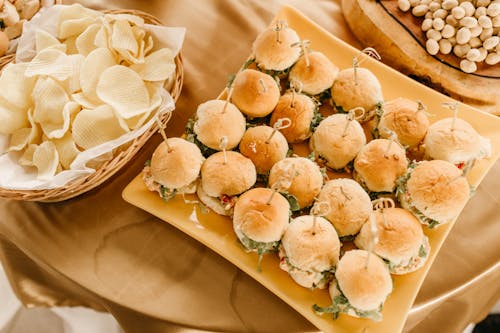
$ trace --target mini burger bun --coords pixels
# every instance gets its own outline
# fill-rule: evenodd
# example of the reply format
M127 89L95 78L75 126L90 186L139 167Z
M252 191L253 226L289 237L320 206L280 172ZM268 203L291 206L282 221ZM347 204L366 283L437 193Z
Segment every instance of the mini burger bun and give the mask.
M271 113L277 104L280 97L280 90L278 85L273 77L265 73L252 69L245 69L237 74L232 84L233 91L231 96L231 100L239 109L239 110L250 118L264 117Z
M309 142L311 150L324 160L327 167L337 170L343 168L356 157L360 150L366 143L366 136L360 124L356 120L352 120L346 131L346 126L348 121L347 114L334 114L322 120L313 134Z
M424 237L422 226L418 219L407 210L400 208L387 208L382 211L374 211L376 223L378 239L377 243L373 244L373 252L383 258L397 264L409 261L412 257L417 256ZM372 246L373 240L373 234L369 221L362 228L354 243L358 248L367 250Z
M289 222L289 217L290 207L288 202L281 194L277 193L273 194L273 190L266 188L253 188L242 194L238 199L234 208L233 225L235 232L239 238L245 236L257 242L274 242L279 241L285 232ZM272 195L272 201L268 202Z
M297 81L301 83L303 92L310 95L316 95L332 87L333 83L339 72L339 68L332 63L322 52L315 51L308 53L309 66L307 66L307 61L304 55L300 57L290 71L289 76L289 82Z
M296 143L301 142L310 137L312 133L310 128L316 106L313 100L309 97L307 95L295 93L295 98L291 92L288 92L281 96L276 107L271 115L270 126L273 126L280 118L288 118L292 121L289 127L279 130L285 137L289 143ZM294 102L292 107L292 98Z
M313 202L315 197L319 194L323 184L323 176L318 165L309 159L302 157L290 157L279 161L271 168L269 176L269 187L273 187L281 178L288 182L292 179L290 187L287 190L288 193L296 198L300 209L310 206Z
M462 176L462 171L450 162L438 160L420 162L411 173L406 185L406 188L411 198L411 204L426 216L442 223L448 222L457 216L468 200L470 196L470 187L466 178Z
M433 123L429 128L424 141L425 145L425 153L429 158L434 159L446 160L454 164L466 162L472 159L481 157L481 152L483 149L485 155L491 154L491 146L488 140L482 138L468 122L459 118L455 119L453 130L452 129L453 118L445 118Z
M253 44L253 52L257 63L260 68L266 70L282 71L292 66L298 59L301 52L300 47L293 46L291 45L300 41L298 34L293 29L285 27L279 31L279 43L277 40L277 33L273 26L266 29L257 37Z
M199 148L194 144L183 139L172 137L167 140L170 151L165 142L160 143L154 152L151 159L150 170L153 180L169 189L178 189L188 185L195 181L199 176L200 170L204 160Z
M427 132L429 125L429 120L424 110L419 110L418 103L408 99L399 97L399 98L383 103L383 113L378 125L380 137L388 139L391 134L383 129L388 129L396 133L400 143L411 148L415 147L422 142Z
M258 174L263 174L269 172L269 171L275 163L285 158L288 152L289 147L285 137L277 130L269 141L268 139L274 131L274 129L268 126L263 125L248 128L243 137L239 145L239 151L253 162L256 168Z
M335 275L340 289L349 301L352 306L362 311L366 311L377 310L381 304L383 304L387 297L392 292L392 280L387 266L381 258L364 250L352 250L346 252L338 263ZM368 254L370 257L366 268Z
M314 216L310 215L304 215L293 219L289 225L282 240L282 245L289 262L294 266L304 270L321 272L329 269L336 265L339 260L340 250L340 242L337 233L331 224L325 219L321 217L316 217L316 223L314 227Z
M331 90L332 99L336 106L342 107L345 112L346 112L356 107L362 107L365 111L365 115L364 120L369 120L373 115L378 103L383 102L383 98L382 89L380 83L374 74L369 69L359 67L356 69L357 85L355 78L354 69L350 68L344 69L339 72Z
M361 228L368 220L372 212L372 205L370 197L362 187L354 180L346 178L340 178L326 182L318 196L317 202L327 202L330 207L330 212L324 217L332 223L340 237L348 236L357 234Z
M364 184L368 190L374 192L392 192L395 188L397 179L405 173L408 166L405 151L399 144L386 139L376 139L371 141L361 149L354 162L354 168L356 172L355 178ZM387 152L387 150L390 144L390 148Z
M247 190L255 184L256 180L256 169L250 159L237 152L231 151L226 151L227 163L224 162L224 152L218 152L208 157L201 167L201 184L207 195L214 197L219 197L224 194L230 196L237 195Z
M199 105L196 114L196 121L193 128L198 140L205 145L212 149L221 151L220 145L222 137L225 136L228 138L226 149L230 150L237 147L246 129L246 121L243 115L234 104L228 103L224 112L224 107L227 102L222 100L211 100Z

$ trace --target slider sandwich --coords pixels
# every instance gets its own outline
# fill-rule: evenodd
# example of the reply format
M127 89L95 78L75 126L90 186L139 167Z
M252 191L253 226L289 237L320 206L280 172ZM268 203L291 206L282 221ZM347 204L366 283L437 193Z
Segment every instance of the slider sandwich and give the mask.
M346 178L341 178L332 180L326 182L317 198L316 202L327 202L331 210L324 217L331 222L340 238L345 240L350 239L359 232L361 228L369 219L372 212L372 204L369 196L363 188L354 180Z
M145 184L150 191L156 191L166 202L178 194L190 194L196 192L197 185L201 167L205 159L196 145L184 139L172 137L167 140L169 146L163 141L155 150L149 163L143 170L143 179Z
M197 190L197 194L200 200L209 208L221 215L232 215L233 209L237 199L237 195L241 194L253 186L256 181L256 172L255 167L250 159L237 152L231 151L225 152L218 152L208 157L201 167L201 181Z
M366 136L359 122L354 119L350 120L348 114L334 114L321 121L312 136L309 143L310 148L318 159L323 162L325 166L334 170L341 170L350 164L358 154L362 148L366 143Z
M366 112L362 121L367 121L371 119L381 107L384 100L380 83L374 74L369 69L358 67L344 69L340 71L331 89L332 100L336 108L340 112L347 112L352 109L358 107L362 107Z
M339 68L332 63L323 53L317 51L311 52L306 55L302 55L289 72L289 81L291 82L296 81L302 83L302 92L303 92L309 95L318 95L326 91L329 91L339 72Z
M289 273L293 280L303 287L324 289L333 278L336 264L339 260L340 246L340 242L337 234L331 223L321 217L316 217L309 215L304 215L293 219L289 225L283 237L279 248L280 268Z
M391 132L387 131L386 128L396 134L400 143L409 148L413 148L422 143L429 127L429 120L424 108L421 104L405 98L398 98L384 103L382 107L382 111L377 128L378 130L379 137L387 139L389 138Z
M278 21L275 25L271 26L262 32L256 39L253 44L253 53L257 64L260 69L279 74L279 71L283 73L295 63L300 56L301 49L298 46L292 46L301 40L295 30L287 27L286 23Z
M369 222L364 224L354 242L357 247L361 249L368 250L372 248L372 252L388 262L390 273L400 275L410 273L422 267L428 258L430 251L430 247L428 239L423 233L422 226L417 218L405 209L399 208L384 208L386 209L374 211L374 226ZM376 229L376 237L374 234L372 228ZM378 242L373 242L375 236Z
M463 169L467 172L473 165L475 160L489 157L491 154L491 144L490 140L479 135L471 125L463 119L457 118L446 118L433 123L429 128L424 141L426 157L430 159L438 159L448 161L456 165L458 168Z
M290 207L288 201L281 195L268 188L253 188L242 194L239 198L234 208L233 225L234 230L238 238L246 250L256 252L259 256L259 265L262 255L271 252L275 252L278 248L279 243L288 226L290 218Z
M392 291L392 279L388 268L384 261L376 255L364 250L352 250L345 253L338 263L335 274L335 279L330 283L329 290L332 301L332 305L325 308L319 307L316 303L313 307L317 314L329 313L333 314L335 320L341 312L351 316L361 318L367 318L375 321L379 321L383 318L381 312L386 299Z
M239 151L253 162L259 175L267 175L274 164L283 159L286 158L289 148L286 138L278 131L268 126L263 125L261 126L251 127L247 129L239 145Z
M451 221L456 218L470 197L470 187L468 182L461 170L450 162L439 160L432 160L412 164L404 176L400 177L396 194L402 207L408 210L416 216L423 224L427 225L431 228Z
M224 149L230 150L237 147L246 129L246 122L245 118L235 105L223 100L211 100L199 105L195 116L195 120L188 122L186 130L188 134L187 138L199 146L205 158L216 151L223 151L221 141L226 140Z
M354 169L353 178L357 181L370 192L379 192L390 193L394 191L397 179L406 172L408 164L405 151L398 143L385 139L376 139L371 141L361 149L354 162Z
M232 83L232 87L231 102L235 104L243 114L250 118L259 118L264 117L271 113L277 104L280 97L280 88L277 82L272 76L256 70L250 69L245 69L238 73Z
M301 157L290 157L279 161L271 168L269 176L269 187L278 189L289 201L292 211L296 211L310 206L314 202L314 198L319 194L323 184L323 176L318 165L307 158Z
M312 98L304 94L299 93L293 92L288 92L281 96L277 105L271 115L270 126L273 126L279 119L286 118L290 119L291 123L289 127L280 130L289 143L298 143L304 141L312 135L313 131L320 122L322 118L317 105Z

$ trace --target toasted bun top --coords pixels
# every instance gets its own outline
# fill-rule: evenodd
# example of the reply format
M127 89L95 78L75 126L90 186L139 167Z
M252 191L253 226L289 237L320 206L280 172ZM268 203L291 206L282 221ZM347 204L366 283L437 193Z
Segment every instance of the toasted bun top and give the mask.
M225 135L228 139L226 150L233 149L238 145L246 129L246 121L243 115L234 104L228 103L224 112L224 107L227 101L219 100L211 100L199 105L196 114L196 121L193 129L199 141L210 148L221 151L220 147L221 139Z
M364 223L368 220L372 210L372 204L369 196L361 186L354 180L346 178L341 178L327 181L321 190L316 202L328 202L330 207L330 212L325 217L332 223L340 237L357 234Z
M376 226L378 238L378 242L373 245L373 252L383 258L397 264L406 263L413 257L418 255L420 247L424 236L421 224L417 218L407 210L400 208L387 208L382 211L375 211ZM364 224L355 240L356 247L367 250L372 246L374 236L371 229L371 222Z
M265 73L252 69L245 69L237 74L233 82L232 87L233 91L231 97L231 101L246 115L251 118L258 117L264 117L271 113L277 104L280 96L280 89L277 83L273 77Z
M396 143L385 139L377 139L371 141L361 149L354 162L354 167L359 177L370 191L377 192L393 192L398 178L405 173L408 165L404 149ZM390 150L386 149L390 146Z
M364 68L358 67L356 71L357 85L353 68L344 69L340 71L332 87L332 98L335 104L336 105L342 107L346 112L356 107L363 107L367 115L376 108L376 104L383 101L382 89L378 80L370 70Z
M273 194L273 190L266 188L253 188L241 195L238 199L234 208L233 225L235 231L238 237L246 236L254 241L263 242L274 242L279 241L285 232L289 222L289 217L290 207L288 202L281 194L277 193ZM272 199L269 203L269 201L272 195Z
M297 81L302 83L302 91L307 94L312 95L316 95L332 87L333 83L339 72L339 68L332 63L323 53L315 51L308 54L309 67L307 64L306 56L302 55L292 68L289 74L289 81Z
M314 226L314 217L310 215L304 215L293 219L283 237L282 242L283 248L290 263L294 266L304 270L320 272L327 270L336 265L339 259L340 247L340 242L336 231L328 221L321 217L316 217L316 222Z
M334 114L322 120L312 136L310 143L311 149L324 159L327 166L333 169L341 169L354 159L361 149L366 143L366 137L362 127L356 120L352 120L348 126L348 122L347 114Z
M320 192L323 182L323 178L319 166L315 163L308 159L303 157L291 157L279 161L271 168L269 178L269 187L273 187L281 178L281 185L285 187L289 185L287 192L296 198L301 209L309 206L313 203L314 199Z
M254 166L250 159L237 152L231 151L226 152L227 163L224 163L224 152L218 152L208 157L201 169L201 182L203 189L209 196L218 197L224 194L231 196L239 194L245 191L254 185L256 181L256 171Z
M279 35L279 43L277 39L277 33L273 26L263 31L256 39L253 44L253 50L257 64L263 69L279 71L287 69L296 62L300 55L300 47L293 47L292 44L299 42L300 38L293 29L287 28L280 30Z
M252 160L258 173L267 173L275 163L285 158L288 152L288 144L284 136L278 131L276 131L270 140L268 140L273 132L273 128L266 126L257 126L247 129L239 145L239 149L242 154Z
M417 146L421 142L422 142L427 132L429 125L429 121L425 112L419 109L418 103L402 97L383 103L383 114L378 125L380 136L383 138L389 138L390 134L382 129L386 128L396 133L401 144L406 146L413 147Z
M150 170L154 180L169 189L177 189L189 185L198 178L204 158L201 153L199 148L194 144L183 139L172 137L167 140L171 150L169 151L164 141L157 147L152 156Z
M368 266L366 267L368 252L363 250L352 250L345 253L338 263L335 275L340 289L352 305L358 309L365 311L374 310L378 308L386 299L392 290L392 280L387 266L382 259L375 255L371 254L368 262Z
M445 118L433 123L429 128L424 142L425 144L426 155L433 159L445 160L455 164L468 161L472 159L480 157L483 144L483 141L481 137L468 122L459 118L456 118L453 131L452 128L453 118Z
M407 185L407 191L410 196L411 203L426 216L443 223L448 221L456 217L469 199L470 195L470 188L466 178L462 176L462 171L450 162L438 160L420 162L411 173Z
M280 118L289 118L291 121L291 125L285 129L281 129L280 131L290 143L295 143L303 141L309 137L312 133L310 128L314 115L314 111L316 106L313 100L309 97L307 95L295 93L295 98L291 92L288 92L281 96L277 105L271 116L270 122L270 126L273 126ZM292 97L294 102L292 107Z

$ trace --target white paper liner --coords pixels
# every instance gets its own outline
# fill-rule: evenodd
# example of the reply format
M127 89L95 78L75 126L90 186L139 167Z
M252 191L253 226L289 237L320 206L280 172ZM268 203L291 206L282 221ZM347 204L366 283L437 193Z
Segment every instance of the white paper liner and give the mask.
M100 156L111 153L116 148L142 135L146 130L152 126L157 116L153 116L147 123L138 129L127 133L118 138L82 152L77 156L70 166L70 170L65 170L57 174L50 180L38 180L36 168L23 167L16 163L21 153L17 152L3 153L0 157L0 187L5 189L22 190L37 190L58 188L77 178L88 175L96 170L85 166L89 161L98 160ZM56 5L42 10L33 17L31 21L25 23L22 36L20 37L16 57L16 62L24 62L29 61L35 56L35 33L38 28L44 30L53 36L57 36L57 24L60 10L65 5ZM146 29L150 31L155 41L154 50L165 47L169 47L176 56L180 50L185 36L185 28L179 27L165 27L145 24ZM161 88L162 103L156 112L157 115L174 110L175 106L174 100L166 90ZM4 152L8 145L10 135L0 135L0 152Z

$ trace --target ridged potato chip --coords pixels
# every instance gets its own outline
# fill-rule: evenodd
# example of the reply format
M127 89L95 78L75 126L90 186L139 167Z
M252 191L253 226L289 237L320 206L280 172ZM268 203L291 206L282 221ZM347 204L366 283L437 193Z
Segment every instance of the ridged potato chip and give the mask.
M80 152L77 147L73 139L71 132L67 132L62 138L58 139L53 139L57 151L59 156L61 166L65 169L70 169L71 164L76 157Z
M65 105L61 114L62 118L62 122L57 123L53 123L49 122L47 124L43 124L43 130L46 136L50 139L63 137L70 128L71 120L75 118L76 114L81 110L81 106L77 103L72 101L68 101Z
M99 99L96 93L96 87L100 77L106 69L116 65L116 61L115 58L109 49L105 48L97 48L91 52L83 62L80 72L80 84L83 94L91 101L98 101Z
M14 106L21 109L26 109L32 105L30 94L36 81L36 78L25 77L24 73L28 67L27 63L12 64L12 63L4 67L0 75L0 96Z
M73 69L72 71L73 73L68 79L64 81L64 85L67 92L71 94L81 90L80 79L80 73L85 57L79 54L74 54L68 56L67 60L71 65Z
M32 95L35 105L33 117L34 120L39 123L43 131L47 136L52 137L51 132L64 126L64 120L63 111L66 105L69 101L69 98L66 92L62 86L50 77L40 77L37 81L33 90Z
M163 81L168 79L174 74L176 66L174 62L174 56L171 50L166 48L162 48L150 54L145 58L145 62L141 64L133 64L129 67L133 70L136 71L143 80L150 81Z
M112 31L111 40L111 47L119 53L126 52L136 55L138 51L139 46L131 27L128 21L123 20L119 20L114 22L112 26L113 27Z
M21 157L19 158L18 163L19 165L24 166L34 166L33 161L33 157L34 153L38 146L38 144L30 144L23 153Z
M110 25L105 22L104 22L99 30L96 34L95 38L94 43L97 47L106 48L110 49L111 45L111 39L112 29Z
M10 134L17 130L21 128L27 127L29 123L26 111L22 109L18 108L11 104L2 97L0 95L0 134Z
M43 180L50 179L55 175L58 169L59 165L59 156L56 147L54 143L50 141L45 141L36 147L33 153L33 165L38 168L38 172L37 179Z
M107 69L102 73L97 86L96 92L99 98L106 103L112 106L123 118L127 119L147 111L150 107L150 101L149 94L144 82L136 72L127 67L120 65L116 65Z
M66 52L66 47L63 43L62 45L59 40L44 30L39 29L36 31L35 38L35 48L37 55L41 51L50 47L62 48L60 49L62 52Z
M40 143L42 133L40 129L38 124L36 124L33 118L33 109L28 110L28 118L30 127L21 128L13 132L10 137L10 141L8 151L20 151L30 144L36 144Z
M97 17L101 15L99 13L84 7L79 4L75 4L73 5L64 7L60 10L58 26L58 38L63 39L81 34L86 28L95 22Z
M108 105L102 105L95 109L84 109L77 114L72 125L72 136L76 144L84 149L89 149L101 144L119 137L126 132L120 125L118 119L115 115L112 108Z
M77 103L83 107L81 108L90 109L94 109L101 105L105 104L104 103L98 99L96 100L90 100L87 96L82 93L76 93L71 95L71 98Z
M99 24L92 24L80 35L76 38L76 42L75 44L79 54L86 56L92 51L98 47L95 44L95 40L97 33L100 29L101 25Z
M133 25L140 26L142 27L144 24L144 19L136 15L126 14L105 14L104 17L105 20L111 23L112 22L120 20L124 20L127 21Z
M49 76L59 81L63 81L72 75L73 67L72 63L64 52L52 48L48 48L39 52L28 64L28 66L25 72L25 76L29 77L45 75Z
M71 37L64 40L63 44L66 45L66 54L69 55L78 54L78 51L76 47L76 37Z

